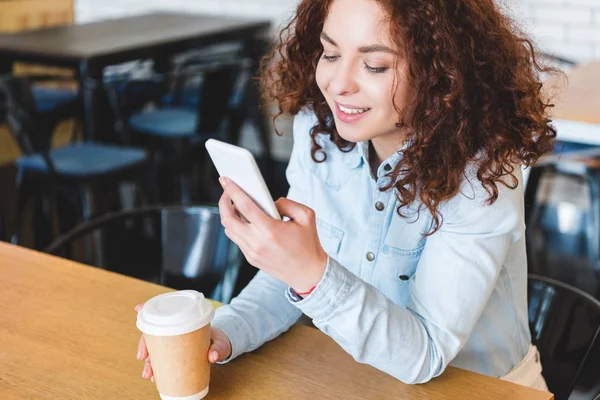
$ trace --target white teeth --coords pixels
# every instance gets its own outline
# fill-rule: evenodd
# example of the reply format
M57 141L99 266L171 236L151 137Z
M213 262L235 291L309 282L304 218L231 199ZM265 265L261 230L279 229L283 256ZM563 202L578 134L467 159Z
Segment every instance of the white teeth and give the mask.
M347 108L342 106L338 104L339 107L341 111L347 114L360 114L370 110L369 108L361 109L357 109Z

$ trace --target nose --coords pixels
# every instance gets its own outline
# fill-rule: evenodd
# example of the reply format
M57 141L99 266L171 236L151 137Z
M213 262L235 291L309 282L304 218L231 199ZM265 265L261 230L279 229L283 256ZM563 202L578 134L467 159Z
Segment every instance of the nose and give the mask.
M329 89L332 94L338 96L354 93L358 91L358 86L355 77L354 68L346 63L340 62L334 70L329 86Z

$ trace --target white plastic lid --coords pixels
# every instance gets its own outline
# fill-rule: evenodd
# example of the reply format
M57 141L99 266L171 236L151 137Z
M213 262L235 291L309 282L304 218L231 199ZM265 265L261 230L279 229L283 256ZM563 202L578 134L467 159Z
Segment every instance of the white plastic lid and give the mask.
M214 315L214 310L210 302L206 300L203 294L199 292L191 290L185 290L159 295L147 301L137 315L137 326L139 330L146 334L154 336L172 336L184 334L194 331L203 327L210 323Z

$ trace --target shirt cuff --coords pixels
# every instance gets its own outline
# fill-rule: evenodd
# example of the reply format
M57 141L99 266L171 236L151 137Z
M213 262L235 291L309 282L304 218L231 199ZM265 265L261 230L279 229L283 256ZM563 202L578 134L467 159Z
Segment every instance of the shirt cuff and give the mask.
M229 310L229 306L226 305L219 308L215 311L215 317L211 322L211 326L222 330L228 338L231 344L231 355L225 360L218 362L218 364L225 364L244 353L247 346L247 340L246 333L249 329L243 320Z
M306 315L314 320L322 321L330 318L347 299L352 292L352 288L356 285L358 278L332 258L328 256L327 266L323 277L312 293L303 299L292 295L289 289L286 294L288 301L299 309Z

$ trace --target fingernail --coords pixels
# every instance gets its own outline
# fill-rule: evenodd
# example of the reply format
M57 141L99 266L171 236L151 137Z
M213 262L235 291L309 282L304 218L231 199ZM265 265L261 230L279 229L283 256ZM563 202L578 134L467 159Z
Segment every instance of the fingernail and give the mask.
M154 377L153 375L150 379L153 384L155 381Z
M137 355L137 359L140 360L141 360L141 349L139 349Z
M220 177L219 180L220 184L225 188L226 187L228 183L228 179L224 177Z

